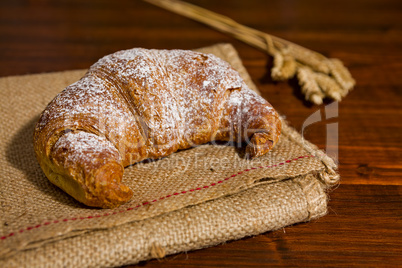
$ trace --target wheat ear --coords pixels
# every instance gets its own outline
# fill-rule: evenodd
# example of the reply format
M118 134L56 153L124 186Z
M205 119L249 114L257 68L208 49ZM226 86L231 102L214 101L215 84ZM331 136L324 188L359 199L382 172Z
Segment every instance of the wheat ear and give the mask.
M266 52L273 57L273 67L271 71L272 79L278 81L288 80L296 75L303 93L306 97L306 99L316 104L321 104L326 97L339 101L343 97L354 87L355 81L346 67L337 59L329 59L321 54L296 44L280 38L240 24L227 17L189 3L177 0L142 0L144 1L192 19L210 26L215 29L228 34L250 45L260 49Z

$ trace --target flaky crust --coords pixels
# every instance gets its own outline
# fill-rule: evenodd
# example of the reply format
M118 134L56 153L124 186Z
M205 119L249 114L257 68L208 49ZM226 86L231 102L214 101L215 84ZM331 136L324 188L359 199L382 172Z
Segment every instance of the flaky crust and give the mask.
M252 157L260 156L268 152L279 139L281 124L277 113L268 102L249 89L240 76L231 66L214 55L182 50L151 50L136 48L115 53L104 57L92 66L83 78L68 87L56 96L44 110L36 126L34 136L34 146L38 161L49 180L79 201L90 206L109 208L118 206L128 201L134 192L121 182L124 167L148 158L153 159L161 158L179 150L216 140L247 142L246 152Z

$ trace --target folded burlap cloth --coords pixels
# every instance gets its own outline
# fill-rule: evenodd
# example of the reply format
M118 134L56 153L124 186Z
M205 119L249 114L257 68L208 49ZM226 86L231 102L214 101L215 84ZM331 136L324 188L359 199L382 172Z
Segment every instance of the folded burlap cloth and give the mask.
M85 70L53 73L0 78L1 127L0 190L0 267L43 266L88 267L119 266L153 258L160 258L169 254L212 246L223 242L261 233L322 216L327 212L327 199L326 190L339 180L334 162L310 143L304 140L295 130L284 124L280 140L274 149L266 155L252 160L243 158L243 150L230 145L204 145L175 153L158 161L136 164L125 169L124 182L134 190L134 196L130 202L116 209L96 209L83 206L48 181L35 159L32 142L34 126L40 113L54 96L68 85L76 81L84 74ZM234 48L227 43L199 49L214 54L229 62L240 73L251 88L256 89L241 62Z

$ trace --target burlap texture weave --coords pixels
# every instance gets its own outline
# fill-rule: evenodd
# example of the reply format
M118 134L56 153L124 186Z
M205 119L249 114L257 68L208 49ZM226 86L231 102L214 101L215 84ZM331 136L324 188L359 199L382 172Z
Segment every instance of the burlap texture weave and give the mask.
M40 113L51 99L66 86L77 80L84 74L85 70L0 78L1 131L0 151L0 267L40 266L59 267L106 267L137 263L142 260L161 257L169 254L211 246L226 241L253 235L322 216L326 213L327 203L326 189L338 181L335 164L329 157L305 140L284 122L283 132L277 146L268 154L253 160L244 159L242 149L227 144L213 145L209 144L178 152L168 157L152 162L143 162L126 168L123 181L136 192L130 202L116 209L96 209L85 207L51 184L43 174L34 156L32 141L33 129ZM241 74L250 87L256 90L233 47L227 43L200 50L217 55L232 64Z

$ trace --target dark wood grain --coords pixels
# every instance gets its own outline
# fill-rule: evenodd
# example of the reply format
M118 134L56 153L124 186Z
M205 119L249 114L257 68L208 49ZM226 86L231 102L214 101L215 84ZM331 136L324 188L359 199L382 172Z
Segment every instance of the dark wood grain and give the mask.
M271 61L264 53L198 23L168 12L138 0L59 1L33 0L29 1L1 0L0 8L0 76L17 75L87 68L99 58L114 51L133 47L190 49L228 41L235 46L252 78L267 99L277 108L298 131L303 131L305 137L323 149L328 149L326 138L328 124L338 124L338 154L341 185L330 193L329 215L307 224L299 224L250 238L230 242L216 247L169 256L164 259L140 263L138 267L158 267L207 266L211 267L244 266L358 266L391 267L402 266L402 40L402 2L398 0L350 0L329 1L307 0L303 1L261 0L233 1L195 0L191 2L230 17L241 23L286 39L320 52L327 56L340 58L350 69L357 82L356 88L339 104L336 117L303 127L304 120L317 111L325 118L325 106L312 106L301 99L299 88L295 82L273 83L269 77L267 68Z

